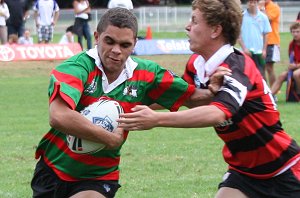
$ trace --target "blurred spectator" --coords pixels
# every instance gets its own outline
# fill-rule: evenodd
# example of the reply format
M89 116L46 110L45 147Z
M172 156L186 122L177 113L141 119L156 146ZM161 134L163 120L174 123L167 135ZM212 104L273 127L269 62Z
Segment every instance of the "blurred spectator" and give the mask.
M300 20L300 12L299 10L297 17L296 21L297 20Z
M280 8L278 4L273 2L272 0L265 0L265 12L270 22L272 30L272 32L267 35L267 48L266 65L266 69L268 77L268 81L271 88L276 78L274 68L274 63L280 61L280 35L279 31L280 15Z
M131 0L110 0L108 4L108 7L109 9L117 7L121 7L125 8L129 10L133 9L133 4Z
M26 19L28 19L30 15L29 14L29 10L31 6L31 1L29 0L7 0L5 1L8 7L10 14L10 16L6 22L8 34L8 36L12 34L17 34L18 36L22 36L24 32L24 27Z
M16 34L10 34L8 37L8 43L9 45L18 44L18 35Z
M272 31L269 21L266 15L258 9L258 0L247 0L247 9L244 11L243 16L241 31L241 35L239 41L240 46L241 46L244 53L248 55L252 58L263 77L265 78L265 64L264 60L266 56L267 40L267 34Z
M90 5L88 1L86 0L74 0L73 2L73 6L75 14L75 21L73 29L73 31L78 37L78 42L83 50L83 45L82 43L83 37L86 39L87 43L87 49L91 49L92 47L92 39L91 34L90 27L88 23L89 19L89 14L91 11Z
M73 25L71 26L70 26L67 28L65 33L61 38L59 42L59 44L64 44L73 43L74 41L73 29Z
M55 0L37 0L33 6L35 22L36 23L38 38L38 43L48 43L52 40L53 36L54 27L57 22L59 15L59 7Z
M6 44L7 42L7 30L6 21L9 17L10 16L8 7L6 3L5 4L4 0L0 0L0 38L1 44Z
M288 71L285 71L280 74L273 84L271 88L272 94L275 95L280 89L284 81L287 81L287 85L286 98L287 101L300 101L300 22L296 20L290 27L290 31L292 35L293 39L290 43L288 53L289 53L290 61L288 68Z
M33 44L33 38L31 36L30 30L28 29L27 28L24 32L23 36L21 36L18 40L18 44L27 45Z

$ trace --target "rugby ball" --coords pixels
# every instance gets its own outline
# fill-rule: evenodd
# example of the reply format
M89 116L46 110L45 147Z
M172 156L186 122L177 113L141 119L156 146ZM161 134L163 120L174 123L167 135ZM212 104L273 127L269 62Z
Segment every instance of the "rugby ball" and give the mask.
M119 118L120 113L123 113L123 109L120 104L116 101L112 100L100 99L100 100L90 105L85 108L80 112L83 116L94 124L103 128L110 132L114 131L118 126L118 122L115 120ZM90 154L98 151L104 148L106 146L100 143L94 142L76 137L71 135L67 135L67 140L68 146L70 150L76 153L83 154Z

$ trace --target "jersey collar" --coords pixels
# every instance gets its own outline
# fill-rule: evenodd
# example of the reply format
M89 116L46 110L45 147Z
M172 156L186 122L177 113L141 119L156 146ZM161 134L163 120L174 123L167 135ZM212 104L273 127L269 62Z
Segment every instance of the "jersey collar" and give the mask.
M100 58L98 54L97 46L94 47L96 48L93 48L87 51L86 53L95 60L95 63L97 67L101 70L102 74L102 86L103 90L105 93L109 93L111 91L119 85L128 79L132 78L133 74L134 71L138 64L130 57L126 60L124 69L123 70L120 74L118 78L113 82L109 84L106 76L103 69Z

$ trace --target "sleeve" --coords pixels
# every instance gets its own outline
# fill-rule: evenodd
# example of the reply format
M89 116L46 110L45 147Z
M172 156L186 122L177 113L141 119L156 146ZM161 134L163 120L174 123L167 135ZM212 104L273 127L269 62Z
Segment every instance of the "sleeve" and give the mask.
M6 3L4 3L4 16L6 20L10 17L10 13L8 7Z
M84 85L87 80L88 76L88 72L81 66L71 61L67 61L59 65L54 69L52 71L50 76L50 80L48 92L49 98L49 102L50 104L57 94L59 94L68 105L74 110L79 101L81 97L82 93L84 89Z
M272 32L272 28L269 19L268 21L268 17L264 14L263 13L264 21L264 28L263 33L266 34Z
M60 10L59 6L56 1L54 1L55 5L54 7L54 11L57 12Z
M272 21L277 18L278 18L280 14L280 10L279 6L273 5L275 6L270 6L269 9L266 9L266 13L268 17L269 20Z
M172 111L177 111L182 104L187 99L194 93L195 89L194 85L190 85L181 78L170 71L163 68L158 65L156 65L155 74L153 85L148 93L148 97L152 98L153 102L157 103Z
M186 65L185 70L182 77L184 80L190 84L194 84L194 76L196 72L195 73L194 63L195 59L199 56L196 54L192 54L194 55L191 55Z

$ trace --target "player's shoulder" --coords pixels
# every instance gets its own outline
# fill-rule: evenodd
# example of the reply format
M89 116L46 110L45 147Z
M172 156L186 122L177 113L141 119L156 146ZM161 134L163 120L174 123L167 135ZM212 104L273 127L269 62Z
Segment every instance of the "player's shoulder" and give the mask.
M63 62L62 64L72 65L80 67L83 67L89 70L88 68L94 68L95 64L95 60L91 57L87 55L86 51L83 51L71 57Z
M239 50L235 48L234 49L233 53L232 53L225 59L224 63L228 65L231 68L236 66L238 68L243 68L245 65L246 60L247 62L245 54Z
M133 61L137 63L137 67L136 68L138 69L151 70L155 68L161 68L161 66L157 63L151 60L142 58L135 57L131 57Z

